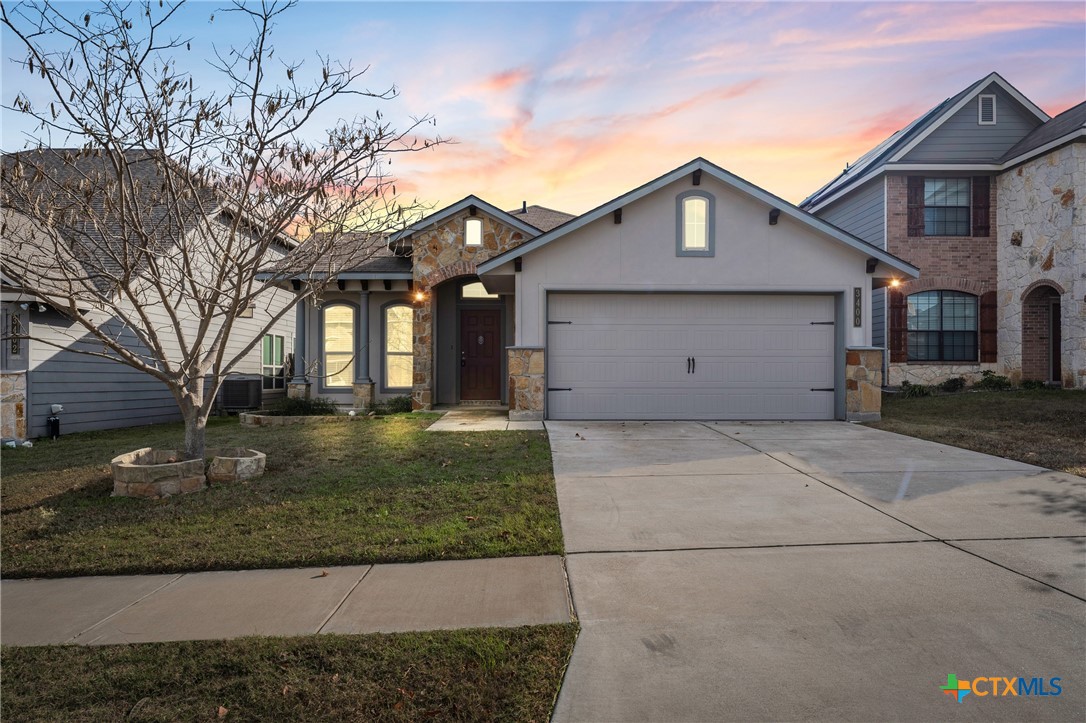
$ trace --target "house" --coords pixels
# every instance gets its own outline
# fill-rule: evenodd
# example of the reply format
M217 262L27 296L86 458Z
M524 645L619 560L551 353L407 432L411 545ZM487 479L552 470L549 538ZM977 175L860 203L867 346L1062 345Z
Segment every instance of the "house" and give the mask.
M291 394L320 394L358 405L393 395L411 395L415 410L448 404L508 404L510 419L872 419L879 415L882 351L872 347L871 289L893 279L915 279L917 269L882 249L800 209L699 157L578 217L530 206L508 213L472 195L390 237L386 251L338 277L338 290L327 294L320 305L298 304L296 359Z
M800 204L802 208L920 268L920 278L873 290L873 345L887 348L886 383L936 383L958 376L974 381L985 371L1075 387L1086 387L1086 116L1086 102L1052 118L994 72L931 109L867 153Z
M60 298L73 295L60 274L50 273L50 264L59 264L47 239L57 232L58 244L76 248L75 238L83 239L82 248L92 248L109 257L85 261L87 279L94 277L94 269L117 263L122 252L107 223L80 229L65 226L25 233L30 218L8 203L5 186L3 256L0 260L0 307L3 343L0 352L0 437L19 439L45 435L54 404L63 406L62 428L65 433L180 420L178 404L164 383L123 363L78 352L105 349L85 328L59 312ZM231 379L246 380L263 390L254 403L285 396L286 372L294 336L294 317L288 313L248 354ZM30 173L41 173L42 182L55 192L48 202L62 203L68 190L59 190L66 179L95 178L108 172L104 156L82 153L77 149L43 149L3 155L4 175L11 174L15 160L20 157ZM154 161L143 151L128 151L128 167L140 185L141 211L151 228L164 228L171 223L171 211L155 200L153 190L158 187ZM275 289L266 302L236 317L227 353L240 351L270 320L269 310L292 303L292 296ZM138 354L147 350L132 329L99 308L89 296L85 308L106 333L121 338L126 347ZM140 304L154 327L169 328L172 320L161 304ZM180 304L174 308L180 327L192 338L198 320ZM225 232L231 220L227 211L221 208L212 218L212 233ZM29 267L42 269L31 282L20 274L28 268L26 253L39 256ZM90 202L103 216L107 202L97 187ZM195 233L191 216L180 215L188 225L183 233Z

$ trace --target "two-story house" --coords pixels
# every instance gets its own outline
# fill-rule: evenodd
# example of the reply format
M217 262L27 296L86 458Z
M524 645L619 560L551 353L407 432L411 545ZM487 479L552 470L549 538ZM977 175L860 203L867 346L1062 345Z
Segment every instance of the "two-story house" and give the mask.
M987 368L1013 377L1080 387L1086 386L1086 238L1084 208L1086 189L1086 102L1052 118L995 72L932 108L866 154L801 203L800 207L921 268L916 280L894 280L873 291L873 345L886 347L886 383L933 383L961 375L973 381Z

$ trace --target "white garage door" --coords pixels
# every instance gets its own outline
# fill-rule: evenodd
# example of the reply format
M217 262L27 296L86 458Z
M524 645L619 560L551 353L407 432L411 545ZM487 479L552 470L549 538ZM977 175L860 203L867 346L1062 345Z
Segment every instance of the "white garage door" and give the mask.
M832 296L629 294L581 294L551 293L548 300L547 415L553 419L774 419L802 420L834 418L834 305Z

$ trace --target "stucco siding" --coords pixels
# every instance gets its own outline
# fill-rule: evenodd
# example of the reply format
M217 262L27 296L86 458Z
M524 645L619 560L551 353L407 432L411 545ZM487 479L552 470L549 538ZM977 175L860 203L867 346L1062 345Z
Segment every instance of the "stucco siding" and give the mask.
M880 177L817 213L819 217L860 238L881 248L885 248L885 198L884 177Z
M978 125L978 98L972 99L902 158L903 162L958 163L994 163L1009 149L1042 122L1024 109L1008 94L993 82L979 93L983 95L996 95L997 121L994 125Z
M711 193L716 203L714 257L681 257L676 254L676 196L693 188L688 176L625 206L620 225L607 215L525 256L518 286L517 346L545 346L547 292L560 290L718 292L844 293L850 299L853 286L864 290L863 324L858 328L847 327L844 340L846 344L865 345L870 343L870 279L865 270L866 255L782 214L777 225L768 225L768 206L710 177L703 177L699 190Z

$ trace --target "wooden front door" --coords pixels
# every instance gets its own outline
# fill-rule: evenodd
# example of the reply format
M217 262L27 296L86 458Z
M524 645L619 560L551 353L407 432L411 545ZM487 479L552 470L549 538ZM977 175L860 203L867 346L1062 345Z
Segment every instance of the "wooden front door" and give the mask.
M460 400L501 400L501 309L462 309L460 313L460 341L461 359Z

